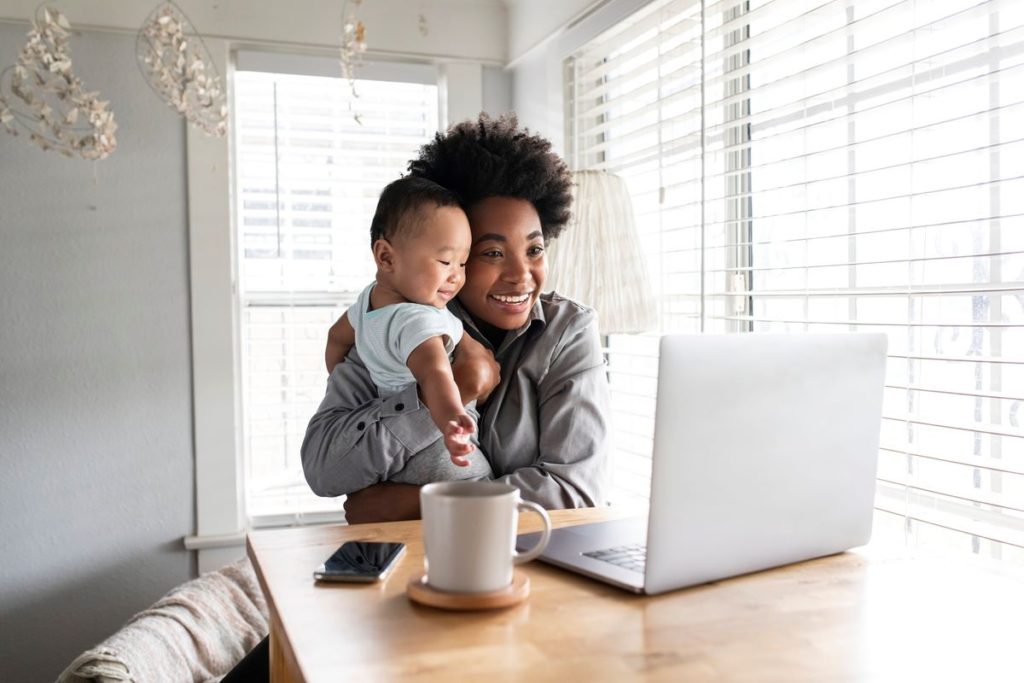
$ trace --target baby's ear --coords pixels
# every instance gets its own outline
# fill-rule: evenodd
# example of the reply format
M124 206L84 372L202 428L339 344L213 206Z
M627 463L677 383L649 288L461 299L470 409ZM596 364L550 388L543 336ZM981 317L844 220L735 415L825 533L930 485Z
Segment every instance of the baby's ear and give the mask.
M394 250L391 244L387 240L382 238L375 241L372 249L375 262L378 269L385 272L392 272L394 268Z

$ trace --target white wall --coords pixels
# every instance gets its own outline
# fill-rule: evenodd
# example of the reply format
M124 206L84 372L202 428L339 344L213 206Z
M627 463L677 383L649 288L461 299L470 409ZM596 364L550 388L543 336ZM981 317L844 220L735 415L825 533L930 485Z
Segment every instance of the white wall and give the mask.
M567 0L555 3L538 0L509 0L509 31L510 67L513 83L513 106L522 124L550 139L556 151L563 155L566 151L565 132L564 61L577 49L647 4L652 0Z
M508 61L514 63L528 52L560 34L566 25L585 14L596 6L602 4L600 0L508 0Z
M513 107L521 124L550 140L555 151L561 155L565 154L565 131L563 111L564 103L562 62L555 44L551 44L531 53L510 70L513 83Z
M521 124L551 140L556 153L565 154L564 138L561 40L566 24L586 13L599 2L595 0L562 0L558 3L547 0L510 0L508 7L508 39L510 71L513 83L513 107Z
M507 114L513 111L513 86L511 73L499 67L484 67L482 75L483 79L482 88L482 101L484 110L493 115Z

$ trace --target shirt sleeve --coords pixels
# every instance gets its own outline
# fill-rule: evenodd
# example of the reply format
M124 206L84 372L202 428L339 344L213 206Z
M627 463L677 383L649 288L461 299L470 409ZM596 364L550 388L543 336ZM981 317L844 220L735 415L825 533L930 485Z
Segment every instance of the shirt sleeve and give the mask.
M389 343L392 347L392 351L403 364L407 364L409 356L421 344L431 337L444 337L446 351L450 353L461 339L462 331L461 323L448 311L418 304L402 305L396 314L392 324L394 333L389 335Z
M520 468L498 479L519 487L523 498L536 502L549 509L557 509L596 506L604 503L610 447L610 433L607 421L610 410L610 397L605 365L597 328L597 316L587 309L566 330L561 347L555 351L550 367L538 385L539 415L539 456L534 465Z
M424 405L420 403L415 384L400 393L380 399L357 350L352 350L345 361L336 366L329 378L325 397L309 423L301 449L301 457L305 477L313 492L320 496L330 497L348 494L388 479L403 468L410 458L419 454L448 458L441 436Z

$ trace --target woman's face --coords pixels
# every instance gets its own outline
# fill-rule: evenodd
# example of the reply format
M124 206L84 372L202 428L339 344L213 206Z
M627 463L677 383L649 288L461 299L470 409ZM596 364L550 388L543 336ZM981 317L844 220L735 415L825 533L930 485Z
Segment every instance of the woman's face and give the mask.
M513 330L525 325L545 281L546 267L544 245L540 219L533 205L527 200L505 197L491 197L475 203L467 212L472 232L472 246L466 268L466 282L458 296L460 302L472 315L486 323L505 330Z

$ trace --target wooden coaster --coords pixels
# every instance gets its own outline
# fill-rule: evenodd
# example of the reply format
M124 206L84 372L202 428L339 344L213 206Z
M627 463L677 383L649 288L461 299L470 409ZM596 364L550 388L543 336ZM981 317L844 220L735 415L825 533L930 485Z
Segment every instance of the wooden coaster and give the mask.
M420 572L412 576L407 585L407 594L412 601L432 607L450 610L482 610L504 608L516 605L524 601L529 596L530 588L529 577L524 573L515 571L511 585L497 591L481 593L459 593L440 591L429 586L425 572Z

